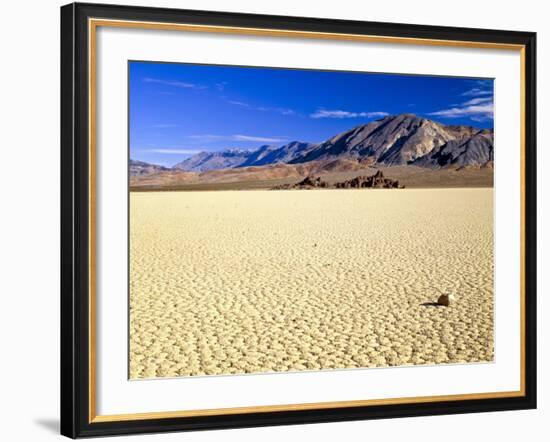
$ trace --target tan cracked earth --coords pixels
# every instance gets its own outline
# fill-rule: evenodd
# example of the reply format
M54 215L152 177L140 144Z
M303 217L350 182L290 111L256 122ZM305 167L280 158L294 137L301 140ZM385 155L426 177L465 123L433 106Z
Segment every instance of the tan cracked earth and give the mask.
M130 378L142 378L428 364L493 361L493 189L483 189L448 189L172 192L131 193L130 282ZM457 299L449 308L430 305L443 293L454 293Z

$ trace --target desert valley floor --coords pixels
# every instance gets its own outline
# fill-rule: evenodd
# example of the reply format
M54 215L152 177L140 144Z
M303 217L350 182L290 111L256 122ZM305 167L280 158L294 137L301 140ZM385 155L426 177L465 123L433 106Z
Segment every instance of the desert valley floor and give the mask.
M130 375L131 379L196 375L205 375L493 361L493 188L460 189L238 191L168 192L130 192ZM432 304L443 293L454 293L457 301L447 308Z

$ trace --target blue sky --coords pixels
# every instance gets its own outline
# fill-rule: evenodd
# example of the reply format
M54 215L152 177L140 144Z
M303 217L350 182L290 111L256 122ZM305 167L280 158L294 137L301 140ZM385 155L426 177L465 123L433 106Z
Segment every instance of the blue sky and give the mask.
M388 115L404 113L412 113L446 124L464 124L482 128L493 127L493 81L480 79L323 71L143 62L129 62L130 158L170 166L200 151L214 151L230 148L253 149L265 144L280 145L293 141L320 142L348 129Z

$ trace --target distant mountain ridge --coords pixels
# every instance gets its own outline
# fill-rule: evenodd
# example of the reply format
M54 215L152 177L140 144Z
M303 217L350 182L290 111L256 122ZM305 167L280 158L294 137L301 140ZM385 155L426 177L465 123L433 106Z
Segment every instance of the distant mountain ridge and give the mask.
M280 147L267 146L263 146L258 150L253 152L248 160L238 167L261 166L272 164L286 164L309 149L315 146L314 144L301 142L297 141L293 141Z
M210 170L218 170L228 168L246 167L255 166L261 166L273 164L288 163L309 148L316 146L312 144L294 141L279 147L268 145L264 145L254 150L249 150L231 149L214 152L202 152L192 156L173 166L173 168L185 171L203 172Z
M434 169L449 167L492 167L494 156L494 137L492 129L480 129L468 126L446 125L411 114L401 114L386 117L352 128L318 144L294 141L279 147L264 145L254 150L231 149L214 152L201 152L174 165L172 169L193 172L284 164L295 165L315 161L352 160L385 166L395 166L412 165Z
M170 168L158 165L148 163L141 161L130 159L129 166L130 171L130 175L135 176L143 175L147 175L170 170Z
M256 151L251 151L239 149L228 149L223 151L211 152L200 152L180 162L173 166L173 169L177 169L185 171L203 172L210 170L215 170L238 167L245 162Z
M410 114L402 114L395 116L389 116L357 127L337 135L289 161L290 165L317 160L326 160L340 158L370 159L374 162L385 166L416 165L435 168L457 164L461 166L483 166L482 161L493 161L493 140L492 131L482 130L467 126L448 126ZM453 150L455 155L443 155L431 160L430 153L443 150L448 146ZM475 155L466 154L473 147L480 151ZM475 138L479 142L467 143ZM454 145L461 145L462 149L457 149Z

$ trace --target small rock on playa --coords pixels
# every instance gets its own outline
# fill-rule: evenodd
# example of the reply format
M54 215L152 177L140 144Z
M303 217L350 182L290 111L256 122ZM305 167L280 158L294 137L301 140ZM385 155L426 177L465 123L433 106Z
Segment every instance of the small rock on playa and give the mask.
M455 301L455 299L454 295L450 294L450 295L445 294L438 297L437 303L438 305L442 305L448 307L451 303Z

